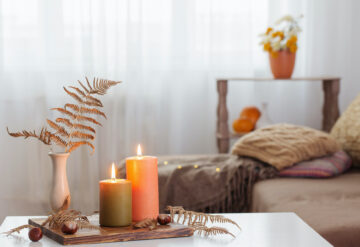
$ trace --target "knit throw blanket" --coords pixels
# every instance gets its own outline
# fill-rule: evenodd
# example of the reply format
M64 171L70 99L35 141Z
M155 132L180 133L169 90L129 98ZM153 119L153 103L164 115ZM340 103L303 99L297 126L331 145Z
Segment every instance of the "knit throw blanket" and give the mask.
M256 181L275 177L278 174L275 168L250 158L240 157L228 154L219 154L217 155L170 156L165 156L159 157L158 171L159 173L159 183L160 211L163 211L167 205L179 206L180 205L189 210L204 212L240 212L247 211L250 207L253 186ZM120 174L125 174L125 161L123 161L120 167Z

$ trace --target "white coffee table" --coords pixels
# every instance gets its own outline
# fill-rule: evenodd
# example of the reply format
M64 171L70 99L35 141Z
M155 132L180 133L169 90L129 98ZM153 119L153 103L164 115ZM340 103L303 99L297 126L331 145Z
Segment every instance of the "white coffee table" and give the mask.
M99 244L95 244L94 247L115 246L126 246L130 247L135 246L153 247L186 246L197 246L201 247L206 246L266 247L307 247L311 246L322 247L328 247L333 246L323 238L294 213L242 213L238 214L222 214L237 222L242 227L242 231L237 230L236 228L226 224L225 226L236 235L236 239L226 236L214 237L210 239L198 236L196 234L192 237L165 239L136 241L117 243ZM35 243L30 242L27 235L28 230L24 230L19 234L15 234L15 236L10 236L0 235L0 246L8 247L23 246L32 246L53 247L61 245L50 239L44 236L39 242ZM0 232L4 232L19 225L26 224L29 218L35 218L32 216L7 216L0 228ZM76 246L91 246L89 245L73 245Z

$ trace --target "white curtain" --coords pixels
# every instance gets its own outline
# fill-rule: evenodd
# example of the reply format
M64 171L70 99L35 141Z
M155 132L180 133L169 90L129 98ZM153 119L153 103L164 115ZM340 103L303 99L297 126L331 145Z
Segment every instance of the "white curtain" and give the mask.
M133 0L94 1L0 0L0 84L1 88L0 107L0 219L6 215L17 214L43 214L48 211L48 198L51 180L51 163L47 156L48 148L35 141L25 141L9 137L5 130L38 129L45 124L46 118L55 118L49 108L62 105L69 100L61 86L74 84L78 79L83 80L84 76L123 80L122 84L113 88L103 97L104 109L108 117L101 128L97 128L96 151L91 157L85 147L73 152L68 161L68 174L73 207L84 212L90 212L98 208L98 181L109 176L109 165L135 153L136 143L142 143L145 154L187 154L216 152L215 137L215 114L217 99L215 81L217 77L236 77L269 76L268 58L259 45L258 34L282 15L288 14L305 16L300 24L304 31L300 35L295 74L300 76L332 74L342 77L341 109L350 102L360 88L355 82L359 75L358 60L360 35L356 24L360 22L356 10L360 7L357 1L339 1L242 0L153 0L149 1ZM269 113L274 122L290 122L320 128L322 94L320 83L292 82L277 82L258 84L250 82L231 82L229 95L230 121L234 119L243 106L269 102Z

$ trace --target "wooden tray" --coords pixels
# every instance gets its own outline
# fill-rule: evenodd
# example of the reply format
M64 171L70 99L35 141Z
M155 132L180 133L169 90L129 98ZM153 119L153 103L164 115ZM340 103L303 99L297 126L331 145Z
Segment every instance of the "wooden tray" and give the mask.
M29 224L41 228L43 232L43 234L59 243L63 245L86 244L127 241L140 240L156 239L171 238L193 236L193 229L179 224L172 224L163 226L159 226L154 230L150 231L149 229L135 229L131 226L127 227L102 227L101 231L92 229L81 229L72 235L65 235L59 230L54 230L47 227L41 227L41 225L45 220L45 218L39 218L35 219L29 219ZM89 219L91 223L98 225L98 217L91 216Z

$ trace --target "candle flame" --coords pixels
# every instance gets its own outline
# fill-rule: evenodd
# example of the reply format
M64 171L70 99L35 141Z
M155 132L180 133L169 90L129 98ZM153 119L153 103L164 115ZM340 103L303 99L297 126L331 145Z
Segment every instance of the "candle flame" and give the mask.
M112 164L111 179L114 180L116 179L115 166L113 162Z
M142 145L138 144L137 149L137 155L140 156L142 155L142 151L141 146Z

